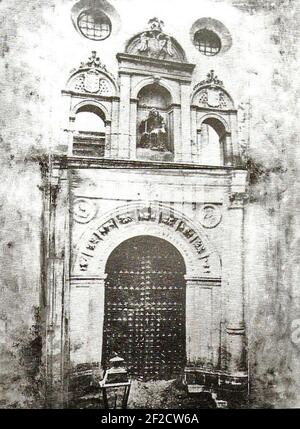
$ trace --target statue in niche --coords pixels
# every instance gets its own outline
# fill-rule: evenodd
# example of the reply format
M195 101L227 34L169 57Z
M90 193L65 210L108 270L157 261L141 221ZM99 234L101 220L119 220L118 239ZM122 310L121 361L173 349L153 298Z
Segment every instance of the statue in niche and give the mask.
M141 135L140 141L138 145L139 148L147 148L152 150L159 151L167 152L168 150L167 146L168 136L167 130L164 119L156 108L150 109L150 111L147 119L143 120L142 121L139 126L139 131Z

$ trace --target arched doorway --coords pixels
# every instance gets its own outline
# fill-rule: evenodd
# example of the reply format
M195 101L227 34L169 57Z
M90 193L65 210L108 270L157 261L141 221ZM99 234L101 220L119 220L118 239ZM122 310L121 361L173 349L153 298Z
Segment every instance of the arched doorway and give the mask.
M165 240L151 236L138 236L122 242L111 254L106 265L107 280L105 286L105 302L102 363L104 367L115 352L125 359L131 376L141 377L145 380L154 379L169 379L175 377L184 367L186 359L185 340L185 264L181 255L175 247Z

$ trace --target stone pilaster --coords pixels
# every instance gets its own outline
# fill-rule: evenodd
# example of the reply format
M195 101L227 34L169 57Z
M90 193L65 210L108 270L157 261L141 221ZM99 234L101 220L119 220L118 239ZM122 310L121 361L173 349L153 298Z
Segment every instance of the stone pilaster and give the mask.
M131 76L128 74L120 74L120 103L119 126L119 157L125 159L129 159L130 137L130 102L131 80Z
M115 159L118 155L118 151L119 131L119 106L120 102L119 98L115 97L112 100L112 113L111 134L111 145L110 156Z
M246 193L233 193L230 195L229 218L231 227L230 228L228 248L229 252L227 262L229 264L227 268L228 296L227 312L227 324L226 328L227 338L227 368L231 373L246 372L245 347L246 347L245 340L244 307L244 216L244 205L246 198Z
M77 276L71 278L71 312L72 316L71 321L70 328L71 340L70 338L71 358L72 364L83 363L101 362L102 356L103 327L104 315L105 281L106 275L101 276L97 276L81 277Z
M214 342L213 335L213 326L220 323L214 319L219 318L219 314L213 314L213 289L221 285L220 280L216 279L205 279L193 278L186 276L186 340L187 362L188 366L203 366L213 365L215 360L213 346Z
M182 151L182 161L187 162L191 162L192 158L191 147L191 133L190 98L190 84L183 84L182 82L181 86L181 129Z
M138 100L136 99L131 99L130 106L130 159L136 159L136 154L137 138L136 134L137 128L136 126L137 122L137 106Z
M42 275L41 308L44 315L42 318L45 325L44 350L48 397L50 406L58 407L63 405L65 373L65 366L68 362L68 358L65 353L68 337L66 317L67 308L65 298L68 292L66 287L69 265L69 184L66 170L52 170L50 158L48 164L48 172L44 175L42 188L44 205L43 222L42 249L43 259Z
M181 114L180 105L174 104L173 107L173 125L174 145L174 160L177 161L181 161L182 159L182 152L181 131Z
M192 161L197 162L199 162L199 149L197 131L197 111L195 107L191 106L191 142L192 148L191 146L192 154Z

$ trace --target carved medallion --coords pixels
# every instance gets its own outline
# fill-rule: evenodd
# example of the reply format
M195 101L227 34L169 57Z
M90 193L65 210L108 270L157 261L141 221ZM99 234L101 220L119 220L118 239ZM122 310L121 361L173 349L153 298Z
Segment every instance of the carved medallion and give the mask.
M219 208L213 205L209 204L203 206L200 212L200 223L206 228L213 228L217 226L220 222L222 216Z
M218 89L210 88L208 91L208 99L207 101L209 106L212 107L219 107L220 105L220 93Z
M76 199L74 203L73 212L73 217L76 222L83 224L90 222L95 216L97 212L97 208L95 204L91 201L86 199L80 198L82 199Z
M100 81L98 72L92 69L93 70L90 70L85 74L84 87L86 91L92 93L96 93L99 91L100 87Z

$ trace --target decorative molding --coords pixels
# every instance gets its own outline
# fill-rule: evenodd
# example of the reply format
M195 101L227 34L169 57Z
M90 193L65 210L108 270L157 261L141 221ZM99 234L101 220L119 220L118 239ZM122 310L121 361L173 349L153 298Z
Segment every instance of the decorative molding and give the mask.
M70 283L71 287L82 288L88 288L95 285L99 285L99 287L104 285L104 282L108 275L104 274L100 276L98 275L92 276L94 275L84 276L74 276L70 277Z
M241 327L235 328L227 327L226 329L226 333L229 335L236 335L240 336L241 335L245 335L245 327Z
M189 275L185 275L184 277L187 283L187 287L188 285L206 288L217 287L221 287L221 278L216 278L198 277L194 277Z
M217 76L215 74L214 70L212 70L207 74L207 78L199 83L194 87L194 91L202 86L211 85L211 86L216 85L214 86L219 86L223 87L224 86L223 81L219 80Z
M88 68L97 69L101 70L107 73L109 73L106 67L101 61L99 56L97 56L97 52L92 50L91 55L86 62L81 62L79 69L84 69ZM76 69L71 72L72 73L77 70Z

